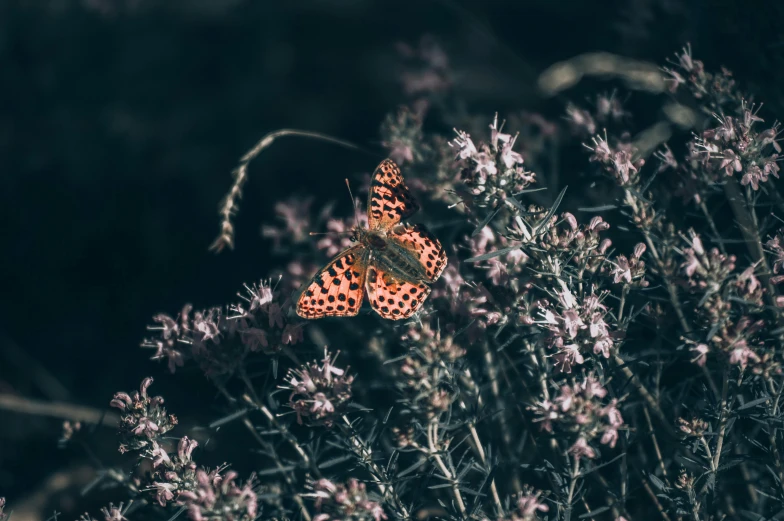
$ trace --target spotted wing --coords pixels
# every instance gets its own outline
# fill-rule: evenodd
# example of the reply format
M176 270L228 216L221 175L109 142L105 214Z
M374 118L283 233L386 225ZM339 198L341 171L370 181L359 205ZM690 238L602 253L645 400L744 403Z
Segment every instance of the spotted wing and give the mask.
M381 229L387 230L418 210L419 206L405 184L399 168L392 160L386 159L379 164L373 175L370 188L368 204L368 214L369 226L370 230Z
M356 245L341 253L331 261L320 271L312 279L298 298L296 309L297 314L303 318L316 319L329 316L344 317L357 315L361 306L364 295L364 284L367 272L366 249L361 245Z
M405 281L394 276L376 266L370 265L367 271L367 279L366 284L368 296L371 305L378 314L387 319L397 320L407 318L414 314L420 307L431 291L430 287L423 283Z
M427 230L423 225L416 225L400 225L393 227L387 237L410 252L420 263L425 270L428 282L436 282L447 265L446 254L438 239Z

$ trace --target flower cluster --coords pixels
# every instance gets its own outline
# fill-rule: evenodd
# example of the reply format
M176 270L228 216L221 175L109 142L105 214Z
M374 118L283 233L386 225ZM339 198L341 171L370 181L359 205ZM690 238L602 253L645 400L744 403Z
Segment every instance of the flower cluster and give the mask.
M592 274L597 272L603 265L606 253L612 244L610 240L599 236L611 226L600 215L593 218L585 225L580 225L574 215L565 211L560 217L555 215L543 219L532 225L516 215L513 225L510 229L511 237L527 245L525 249L536 262L537 267L543 268L543 272L559 276L563 268L567 263L581 268L585 273ZM543 208L529 207L529 213L536 215L543 215Z
M376 501L369 499L365 484L352 477L345 484L333 482L327 479L321 479L310 484L313 492L307 495L314 499L315 506L320 512L312 521L379 521L388 519L381 504Z
M382 146L388 150L389 156L396 163L403 168L408 164L421 161L422 157L421 143L423 139L422 124L422 116L404 107L394 114L389 114L381 126Z
M276 354L288 345L294 345L302 341L302 324L289 318L291 303L288 298L283 298L270 281L262 281L257 285L245 286L246 293L243 297L244 302L225 308L216 307L194 313L192 305L186 305L176 318L162 313L152 317L158 325L148 329L160 331L158 338L144 340L143 346L156 350L152 358L156 360L167 359L169 368L172 373L189 358L196 360L207 375L214 376L233 373L250 353L261 352L270 355Z
M537 421L541 423L541 428L548 433L563 432L568 433L575 440L568 451L576 457L592 459L597 456L596 450L591 446L591 442L600 437L600 443L614 448L619 436L618 431L625 425L618 406L618 399L613 399L608 402L604 400L608 392L593 375L587 375L582 381L569 385L562 385L556 398L539 402L529 408L537 415Z
M741 185L748 185L756 192L762 183L766 183L771 176L777 178L780 168L778 164L781 147L778 142L779 130L778 122L764 130L758 130L757 124L765 122L755 111L744 104L741 115L737 117L726 115L716 115L719 126L704 131L697 143L705 155L705 167L709 173L714 172L717 178L721 175L728 176L741 175Z
M469 198L462 201L470 208L475 207L494 209L513 204L506 200L518 195L535 181L535 175L525 170L522 155L513 148L518 137L503 133L503 121L499 126L497 114L490 126L491 133L489 142L480 142L477 147L467 132L455 130L457 137L449 143L457 152L457 157L462 167L462 178L469 191Z
M610 261L614 266L610 269L614 284L633 285L640 288L646 288L650 283L644 278L646 273L645 264L642 257L648 247L643 243L637 243L632 254L629 258L622 254L619 255Z
M590 294L582 299L575 297L565 283L559 280L562 289L557 293L557 304L553 305L548 301L540 311L541 319L540 323L548 332L548 344L555 352L556 365L563 373L570 373L573 366L583 364L585 360L583 354L590 353L609 359L614 345L620 338L619 333L613 333L607 322L608 309L602 302L604 294Z
M417 416L426 420L431 420L449 410L459 391L460 385L455 365L466 353L465 349L455 342L453 336L425 326L412 326L406 331L401 340L408 349L408 354L401 362L398 383L407 410Z
M629 136L625 134L611 146L606 135L597 135L592 138L592 145L585 145L592 153L590 161L599 163L607 173L615 179L619 186L632 186L639 183L639 171L645 163L644 159L635 156L637 151L628 140Z
M120 451L141 450L140 457L151 461L152 468L147 489L154 493L155 500L162 508L171 503L186 508L190 519L194 521L249 521L255 518L258 510L256 494L251 479L241 486L236 483L237 473L233 471L223 472L223 468L210 470L198 466L193 460L193 453L199 443L185 436L178 440L175 455L166 450L170 442L165 435L178 423L175 417L166 413L162 406L164 398L148 396L147 391L152 382L152 378L145 378L142 383L139 391L132 394L117 392L110 404L124 412L121 418L120 431L126 440L120 447ZM116 521L122 520L121 507L105 512L107 520Z
M694 361L703 367L710 352L723 353L728 362L746 369L749 365L754 373L777 370L778 366L770 350L765 348L761 335L766 322L758 317L764 306L763 299L765 292L762 284L755 274L755 265L750 266L739 274L735 273L736 256L721 253L716 247L707 252L699 236L692 231L690 237L690 247L683 250L685 259L682 268L687 277L687 281L691 289L703 294L695 310L702 326L712 332L705 342L690 342L690 349L695 356Z
M118 507L111 504L107 507L103 507L101 511L104 521L128 521L124 514L123 507L123 503L120 503ZM86 513L79 517L79 521L98 521L87 513ZM3 519L1 511L0 513L0 519Z
M739 104L742 98L738 92L737 86L732 74L729 70L722 68L719 73L713 73L706 70L702 61L692 58L691 46L685 46L681 52L675 54L675 60L670 60L670 66L662 68L666 75L665 81L670 92L675 93L683 89L687 90L694 98L704 103L704 110L709 113L716 112L726 105Z
M690 247L684 248L683 253L684 260L681 267L688 280L688 285L692 288L710 293L715 293L721 285L735 269L736 256L723 254L716 248L712 248L708 251L704 248L701 238L694 232L690 230L690 240L688 240Z
M123 412L120 422L120 433L125 438L119 449L122 454L129 451L143 450L152 459L157 460L161 455L161 450L158 441L161 437L177 425L178 420L174 415L168 414L163 405L164 399L159 396L152 397L148 395L147 390L154 380L149 377L143 380L140 386L140 390L130 394L122 392L116 393L109 404Z
M286 385L281 388L291 391L288 401L290 407L296 412L298 423L306 423L310 425L323 425L329 427L343 414L352 397L351 387L354 377L348 374L348 368L344 369L338 368L335 364L338 355L331 356L326 350L321 365L314 361L296 369L291 369L286 377Z
M178 503L186 506L189 517L193 521L250 521L256 519L258 514L258 499L253 487L253 479L248 480L243 484L237 483L237 473L232 471L222 473L217 469L208 472L202 468L195 471L195 479L188 488L183 487L178 497Z

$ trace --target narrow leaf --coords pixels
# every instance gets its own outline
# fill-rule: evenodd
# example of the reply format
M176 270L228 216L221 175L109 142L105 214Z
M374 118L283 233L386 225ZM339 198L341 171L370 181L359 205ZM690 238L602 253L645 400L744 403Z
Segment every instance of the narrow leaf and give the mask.
M538 233L548 222L552 217L561 203L564 196L568 187L564 187L564 189L560 192L553 205L548 212L545 217L540 223L534 232L534 234Z
M504 248L498 250L474 257L468 259L464 262L479 262L491 259L519 249L520 245Z
M489 214L478 224L476 228L472 234L472 238L473 237L477 236L486 225L490 223L491 220L495 217L502 207L503 206L499 206L499 207Z

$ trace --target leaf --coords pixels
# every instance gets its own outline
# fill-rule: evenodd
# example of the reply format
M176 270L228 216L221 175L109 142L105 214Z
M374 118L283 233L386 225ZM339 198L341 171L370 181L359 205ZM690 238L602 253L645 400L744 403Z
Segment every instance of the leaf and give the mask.
M258 476L262 476L273 475L288 472L297 468L295 465L287 465L289 466L272 467L265 469L258 470L258 471L254 473Z
M514 206L521 212L526 213L525 209L519 201L514 197L506 197L505 201L510 203Z
M477 236L481 231L497 214L501 210L502 206L500 206L489 214L478 224L476 228L472 234L472 238L473 237Z
M505 254L520 248L520 244L516 246L508 247L497 250L481 255L467 259L465 262L479 262L491 259Z
M518 192L514 193L514 196L516 196L528 193L532 193L547 190L547 188L545 187L542 187L538 188L524 189Z
M568 186L561 191L553 205L550 209L537 227L534 231L534 235L538 233L548 222L555 213L560 205L568 187Z
M459 486L459 491L466 494L476 496L483 496L485 495L480 492L472 489L466 488L461 486L460 488Z
M767 402L770 398L769 396L764 396L764 397L750 401L737 408L736 411L744 410L750 408L754 407L759 404Z
M657 176L659 172L658 168L657 170L655 170L653 174L647 181L643 186L640 191L641 192L643 193L648 190L649 187Z
M219 427L236 419L246 415L248 411L247 407L246 409L242 409L235 412L229 415L215 421L209 424L209 428L213 429Z
M578 207L577 210L581 212L598 212L616 209L618 206L614 204L609 204L605 205L591 207Z
M415 471L426 463L428 459L422 459L405 469L397 473L397 478L403 477Z
M319 463L318 466L319 469L325 469L351 460L355 457L352 455L338 457Z
M608 506L603 506L579 516L578 515L579 519L583 519L596 516L597 515L605 512L609 510L611 508Z
M580 472L579 476L582 477L586 476L608 465L627 455L623 453L610 460L602 464L593 467L584 471Z
M649 478L655 487L656 486L659 490L664 491L668 490L669 488L665 483L656 476L653 474L649 474Z
M437 485L432 485L428 487L428 488L432 490L445 488L454 486L453 485L450 481L450 483L445 483Z
M168 520L168 521L172 521L176 520L179 516L187 510L187 506L183 506L175 512Z

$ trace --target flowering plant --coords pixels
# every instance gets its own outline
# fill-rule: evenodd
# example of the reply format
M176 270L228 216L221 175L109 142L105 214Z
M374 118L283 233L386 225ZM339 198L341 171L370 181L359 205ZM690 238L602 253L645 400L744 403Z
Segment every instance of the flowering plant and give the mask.
M139 467L104 481L127 491L135 510L109 507L105 519L188 517L195 520L303 519L307 521L412 519L675 519L776 518L784 507L784 464L781 459L784 334L784 297L777 288L784 279L784 201L778 189L779 125L749 100L728 71L711 72L685 48L659 75L662 90L689 113L690 133L667 132L654 143L642 139L617 93L597 96L593 104L566 103L561 119L525 114L450 117L459 127L450 134L425 130L424 118L439 118L433 106L448 107L451 78L447 56L429 39L421 48L400 48L421 67L403 78L411 101L381 123L381 141L399 165L424 210L421 217L445 245L450 262L422 309L410 320L394 323L365 312L355 319L304 321L294 313L292 297L320 261L346 248L351 220L336 218L330 206L314 211L315 199L290 199L277 205L278 222L264 224L261 231L281 257L280 273L245 289L240 303L198 311L187 305L177 315L157 315L145 346L173 372L197 366L216 389L224 414L210 429L239 424L235 440L261 456L244 475L232 465L203 466L200 442L178 433L177 418L163 407L163 399L149 395L151 377L134 393L117 392L110 405L120 411L120 451L132 455ZM219 247L234 244L233 215L250 160L265 144L244 158L225 202ZM581 161L588 180L573 175L582 192L559 186L558 154ZM322 224L337 234L310 242L304 231Z

